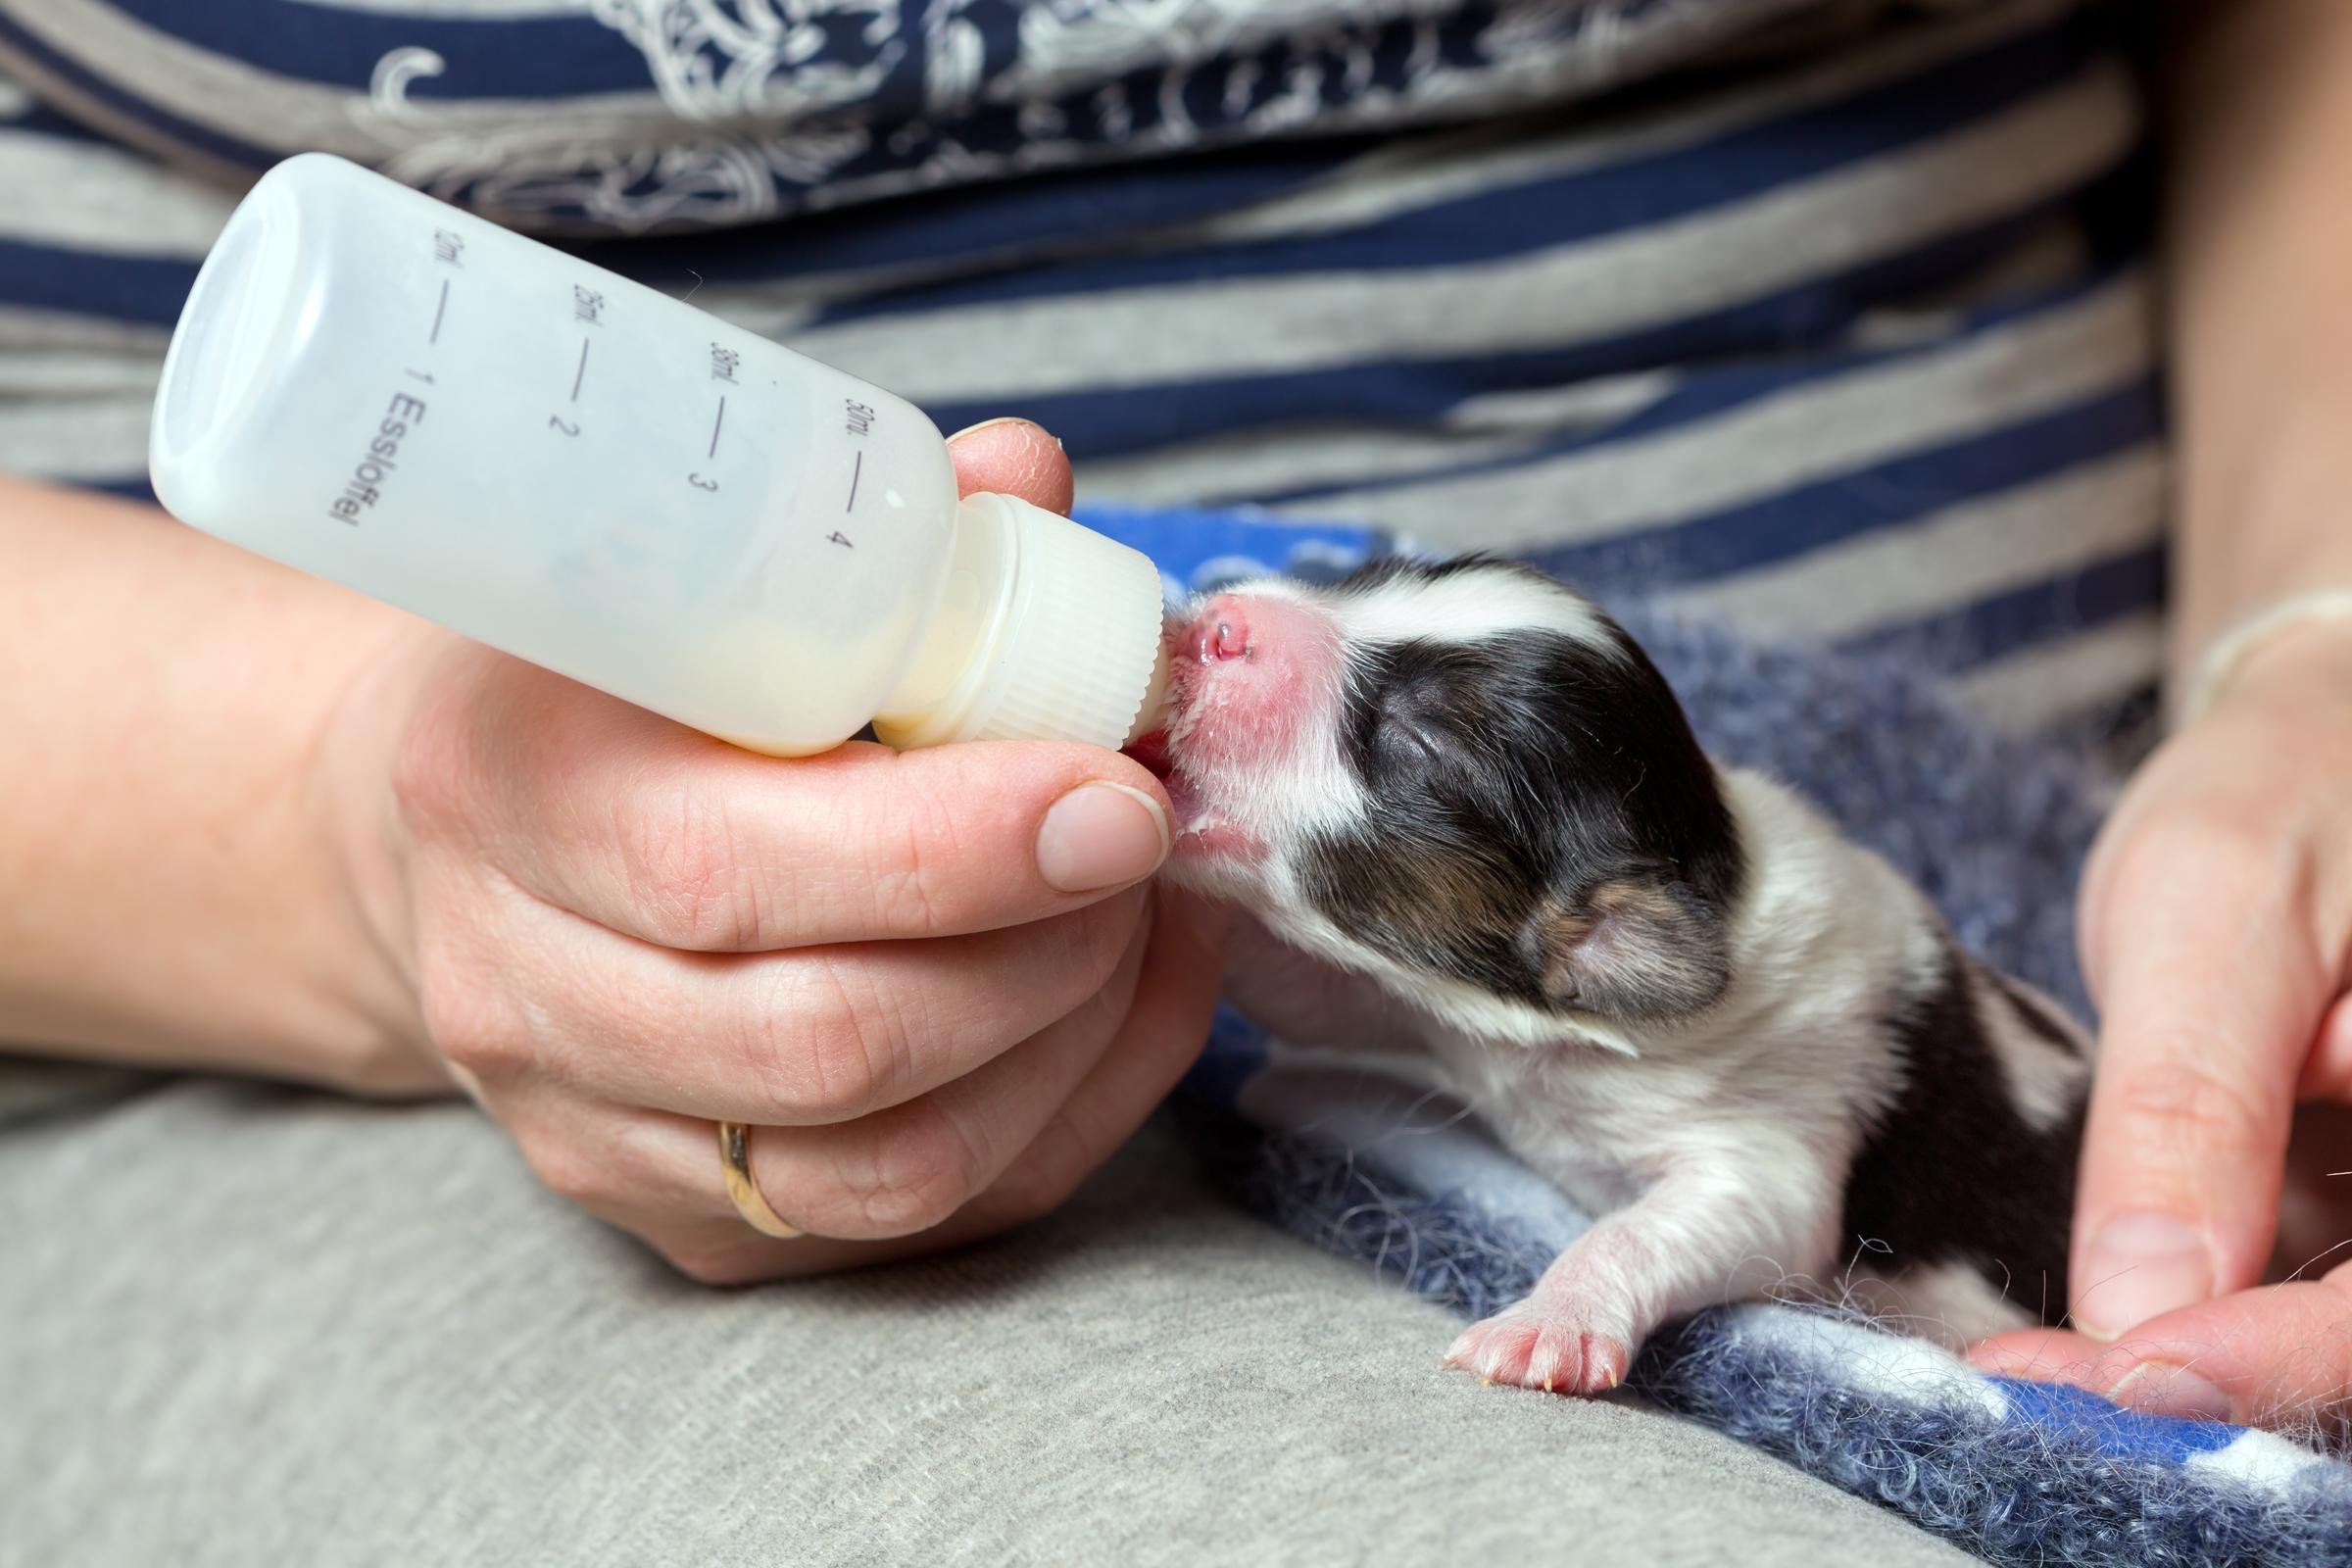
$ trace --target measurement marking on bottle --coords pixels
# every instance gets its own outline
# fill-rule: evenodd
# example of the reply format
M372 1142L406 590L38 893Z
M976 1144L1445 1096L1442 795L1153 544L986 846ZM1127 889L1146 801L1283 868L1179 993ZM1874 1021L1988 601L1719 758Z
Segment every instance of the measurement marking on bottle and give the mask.
M404 372L414 379L429 385L435 384L435 379L431 374L419 371L413 368L409 368Z
M714 458L719 442L726 407L726 398L722 395L719 400L711 439L707 457Z
M428 345L435 344L442 325L450 291L450 280L445 278L442 282L432 326L428 335Z
M577 403L583 381L590 346L589 340L584 338L582 344L578 363L570 394L570 401Z
M852 479L847 503L845 505L845 513L853 511L861 473L862 460L862 451L855 455Z

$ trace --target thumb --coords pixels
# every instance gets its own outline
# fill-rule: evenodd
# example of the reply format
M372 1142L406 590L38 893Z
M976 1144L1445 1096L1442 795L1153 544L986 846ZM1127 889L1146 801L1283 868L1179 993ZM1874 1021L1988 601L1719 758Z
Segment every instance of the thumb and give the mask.
M1055 513L1067 514L1074 499L1073 479L1069 462L1059 442L1040 426L1025 419L1007 417L989 420L956 433L947 440L961 495L985 492L1009 495Z
M2075 1320L2085 1332L2105 1340L2154 1315L2246 1286L2258 1278L2271 1247L2298 1074L2328 997L2325 971L2302 920L2303 864L2277 830L2215 831L2211 816L2160 811L2137 817L2085 888L2085 957L2103 992L2101 1046L2084 1136L2071 1280Z

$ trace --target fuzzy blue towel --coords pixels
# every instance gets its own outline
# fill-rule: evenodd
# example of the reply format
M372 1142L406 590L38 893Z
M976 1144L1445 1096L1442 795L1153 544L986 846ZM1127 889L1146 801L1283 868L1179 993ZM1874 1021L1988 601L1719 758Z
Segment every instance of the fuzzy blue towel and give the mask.
M2352 1467L2267 1433L2138 1415L2076 1391L1984 1376L1942 1349L1831 1312L1754 1303L1709 1311L1652 1342L1628 1379L1638 1394L1760 1446L1996 1563L2131 1565L2352 1564ZM2088 1011L2073 956L2071 891L2099 815L2087 773L2060 750L1993 737L1902 672L1741 645L1717 633L1611 605L1682 695L1704 743L1723 760L1762 767L1804 791L1934 897L1972 952ZM1520 1297L1588 1219L1424 1087L1291 1049L1228 1012L1187 1086L1203 1135L1251 1205L1319 1245L1365 1261L1470 1317L1484 1316ZM1083 519L1151 553L1177 594L1270 570L1328 579L1394 545L1370 529L1275 525L1243 514L1092 510Z

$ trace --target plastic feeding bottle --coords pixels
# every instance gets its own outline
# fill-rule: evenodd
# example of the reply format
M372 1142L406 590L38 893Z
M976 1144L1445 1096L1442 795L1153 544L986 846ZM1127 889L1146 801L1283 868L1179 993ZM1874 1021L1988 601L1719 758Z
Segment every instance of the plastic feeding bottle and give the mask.
M239 206L201 270L169 350L152 426L151 476L166 509L205 531L397 606L696 728L760 752L794 755L826 751L866 725L900 747L983 738L1075 739L1115 748L1152 721L1163 676L1161 580L1145 556L1015 498L981 494L961 500L941 434L911 404L682 304L334 158L305 154L270 170Z

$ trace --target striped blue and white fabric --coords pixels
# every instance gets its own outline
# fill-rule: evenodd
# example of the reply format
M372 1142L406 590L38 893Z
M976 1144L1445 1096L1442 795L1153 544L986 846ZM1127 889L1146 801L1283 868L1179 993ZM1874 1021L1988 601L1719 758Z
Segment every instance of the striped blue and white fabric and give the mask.
M303 147L346 153L517 225L574 237L593 257L914 398L949 427L1004 412L1037 417L1068 444L1088 500L1248 506L1291 522L1366 524L1426 547L1524 552L1591 586L1651 590L1754 639L1821 642L1939 670L2007 727L2102 726L2156 671L2165 475L2135 178L2142 110L2096 12L2059 0L1215 0L1184 6L1028 0L0 0L0 466L137 491L148 387L192 270L244 178Z
M287 153L331 150L533 232L915 399L947 428L1004 413L1038 418L1067 443L1088 519L1147 546L1182 589L1267 567L1324 575L1390 549L1495 550L1533 558L1628 609L1716 746L1781 767L1920 878L1974 946L2078 1003L2064 909L2097 787L2062 760L2144 714L2161 643L2166 477L2140 183L2144 114L2105 7L2081 0L0 0L0 468L142 495L148 407L170 326L241 184ZM2273 1439L2160 1427L1969 1376L1932 1353L1773 1308L1708 1317L1643 1374L1645 1388L2008 1562L2070 1541L2082 1561L2308 1560L2342 1547L2341 1472ZM1477 1310L1518 1286L1582 1220L1464 1130L1398 1140L1393 1089L1321 1071L1230 1025L1194 1081L1201 1101L1284 1133L1250 1155L1259 1200L1296 1225ZM2223 1508L2242 1555L2134 1556L2115 1497L2170 1522ZM1973 1447L2011 1455L1998 1474L1949 1461Z

